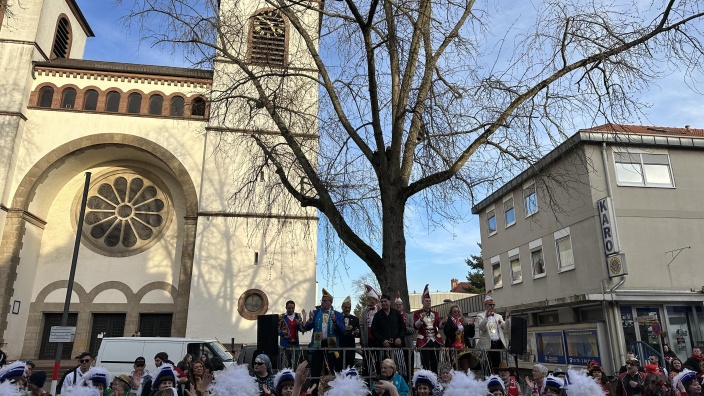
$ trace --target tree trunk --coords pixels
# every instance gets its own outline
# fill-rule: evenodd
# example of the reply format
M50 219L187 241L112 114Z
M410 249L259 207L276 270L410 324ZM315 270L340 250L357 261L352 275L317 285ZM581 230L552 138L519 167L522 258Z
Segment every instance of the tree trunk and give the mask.
M394 202L388 199L383 206L383 235L382 258L381 266L377 266L371 268L377 279L381 288L380 293L389 295L393 301L397 292L399 292L406 308L409 308L407 277L406 272L406 243L404 225L404 219L405 203L395 198Z

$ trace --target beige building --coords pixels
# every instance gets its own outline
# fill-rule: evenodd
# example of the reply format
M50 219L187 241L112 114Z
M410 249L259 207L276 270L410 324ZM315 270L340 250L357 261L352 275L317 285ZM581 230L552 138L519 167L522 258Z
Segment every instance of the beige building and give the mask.
M48 340L50 328L60 324L76 233L82 234L68 322L77 327L74 343L63 351L65 359L85 350L96 351L103 336L128 336L139 330L143 336L183 336L220 339L224 344L256 342L256 315L283 312L289 298L308 310L316 304L316 212L291 205L284 194L263 195L267 184L275 182L275 174L257 166L237 151L251 134L271 135L271 125L257 118L244 125L238 115L246 106L231 102L227 113L211 100L238 73L231 63L216 61L214 71L83 60L84 49L93 33L74 0L24 0L20 3L10 0L8 13L0 12L0 75L4 76L0 101L0 343L10 358L54 358L56 345ZM236 9L233 2L222 2L223 19L238 17L248 22L240 37L229 37L236 51L245 52L255 72L294 66L302 74L311 68L293 29L278 29L272 33L257 28L257 23L286 27L285 17L253 0ZM298 92L301 122L292 129L317 142L315 123L304 124L316 114L317 92L293 77L282 85ZM79 212L86 171L92 173L84 227L77 231ZM232 198L234 193L255 181L262 198L243 204ZM317 15L310 11L300 11L303 19L317 35ZM218 151L224 144L225 134L232 149Z
M535 167L522 173L474 206L473 212L479 215L487 288L502 309L512 307L514 314L528 319L528 352L522 365L528 367L532 361L542 362L553 368L568 365L586 365L588 360L598 360L610 372L622 366L626 351L633 350L642 358L657 352L667 343L682 360L690 355L693 346L704 344L704 280L699 259L704 255L704 214L700 205L704 189L704 129L606 125L578 132L540 160Z

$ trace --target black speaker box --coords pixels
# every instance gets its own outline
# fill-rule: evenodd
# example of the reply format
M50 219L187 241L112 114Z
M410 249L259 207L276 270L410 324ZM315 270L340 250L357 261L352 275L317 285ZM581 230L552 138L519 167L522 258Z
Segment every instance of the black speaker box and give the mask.
M266 315L258 315L257 322L257 349L258 353L263 353L270 357L273 364L275 363L278 357L278 325L279 315L275 314L270 314Z
M519 317L513 317L510 319L511 327L511 331L510 348L509 350L511 354L525 354L527 349L527 320L523 318Z

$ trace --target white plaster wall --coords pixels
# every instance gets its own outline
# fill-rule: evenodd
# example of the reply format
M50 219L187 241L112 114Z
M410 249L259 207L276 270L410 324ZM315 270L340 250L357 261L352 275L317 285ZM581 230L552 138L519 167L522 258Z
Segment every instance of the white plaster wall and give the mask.
M63 13L68 17L71 29L72 39L69 57L75 59L82 59L84 51L87 36L65 0L55 0L51 1L44 1L38 26L36 37L36 41L40 48L44 51L47 56L51 56L51 48L53 44L58 17Z
M114 289L109 289L99 293L94 299L92 303L100 303L115 304L126 303L128 302L126 297L121 291Z
M173 304L174 302L172 297L167 291L163 290L154 290L149 292L144 295L140 302L142 304L152 303L159 304Z
M32 288L36 274L36 263L42 236L42 229L27 223L22 249L20 253L20 261L22 264L17 267L17 277L14 283L14 293L11 301L19 300L21 303L19 315L10 313L7 317L8 324L4 334L7 349L6 350L9 356L18 357L22 350L32 294Z
M8 0L8 11L5 15L5 19L0 30L0 39L9 39L25 41L34 41L36 36L37 27L40 19L44 0ZM9 16L13 13L13 17Z
M304 307L307 311L316 305L315 294L316 270L315 261L316 231L315 222L305 223L299 220L291 234L283 238L269 236L254 238L242 221L221 217L201 217L199 221L186 335L196 337L216 337L221 340L233 337L238 344L256 342L256 320L246 320L238 313L238 300L247 289L259 289L266 293L269 300L269 313L281 313L285 311L285 302L290 299L296 301L298 312ZM259 265L254 265L254 251L259 251Z
M45 298L44 302L49 303L64 303L66 295L67 288L60 288L62 289L57 289L49 293ZM71 295L71 302L72 304L81 302L79 297L74 289Z

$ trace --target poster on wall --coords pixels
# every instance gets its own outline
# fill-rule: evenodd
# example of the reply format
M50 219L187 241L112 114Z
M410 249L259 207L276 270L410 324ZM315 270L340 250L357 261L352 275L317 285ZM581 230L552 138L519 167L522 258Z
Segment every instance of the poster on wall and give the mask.
M599 354L597 329L591 330L582 330L564 331L567 348L567 364L586 366L589 361L595 361L600 365L602 365Z
M538 362L554 364L566 364L565 349L563 333L561 332L538 332L540 333L535 333Z

